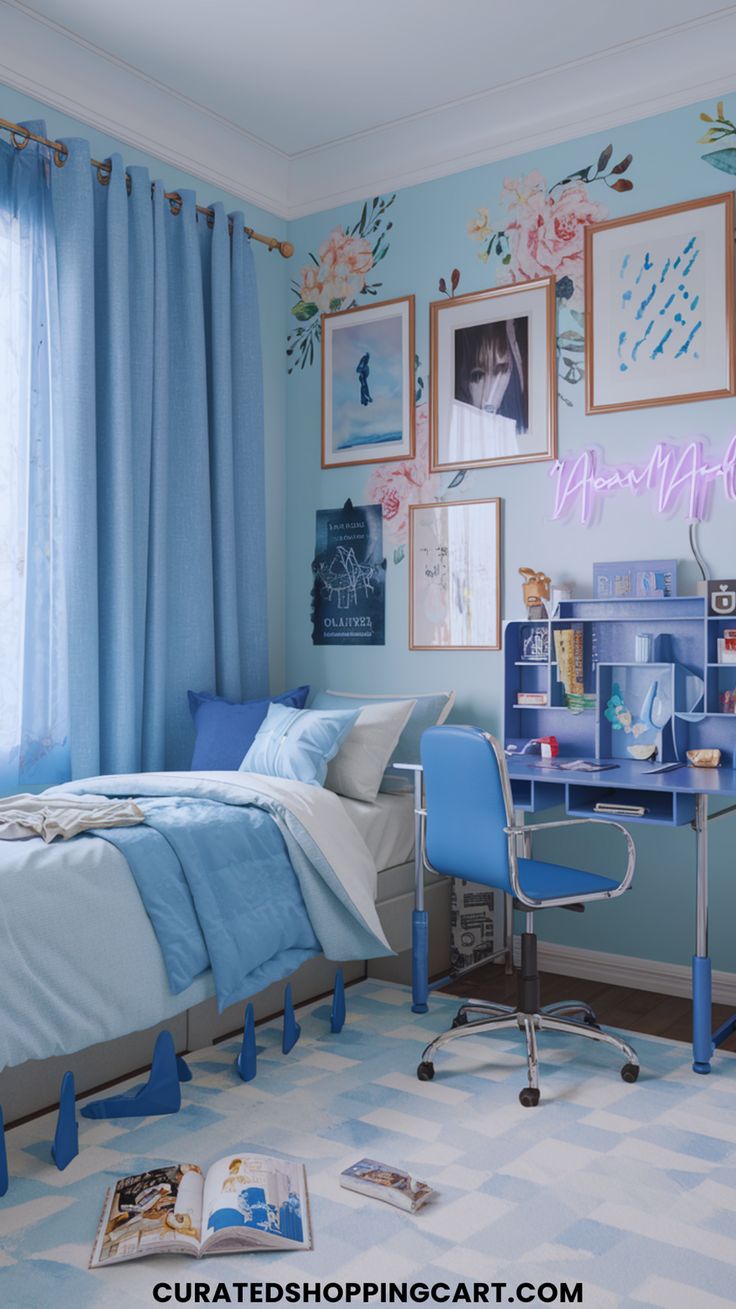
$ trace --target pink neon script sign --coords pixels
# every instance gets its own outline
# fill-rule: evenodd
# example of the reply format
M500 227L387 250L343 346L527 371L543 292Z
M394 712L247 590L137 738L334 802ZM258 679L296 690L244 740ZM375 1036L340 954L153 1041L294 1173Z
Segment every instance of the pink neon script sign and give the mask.
M558 519L578 509L581 523L591 523L597 506L603 498L619 491L627 491L636 497L647 491L657 493L657 513L668 514L680 507L689 519L701 519L706 515L712 487L720 481L727 502L736 502L736 436L733 436L721 460L707 454L703 442L695 439L680 447L661 442L656 445L648 462L642 466L623 466L616 468L603 465L594 448L556 461L549 473L556 481L553 519Z

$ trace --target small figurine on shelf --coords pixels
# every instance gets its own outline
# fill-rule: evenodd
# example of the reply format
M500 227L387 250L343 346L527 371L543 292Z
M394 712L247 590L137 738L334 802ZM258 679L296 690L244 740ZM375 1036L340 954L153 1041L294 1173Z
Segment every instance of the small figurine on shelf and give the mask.
M550 595L550 579L546 574L527 568L519 568L519 574L525 579L522 588L523 602L526 607L527 615L530 619L547 617L547 605Z

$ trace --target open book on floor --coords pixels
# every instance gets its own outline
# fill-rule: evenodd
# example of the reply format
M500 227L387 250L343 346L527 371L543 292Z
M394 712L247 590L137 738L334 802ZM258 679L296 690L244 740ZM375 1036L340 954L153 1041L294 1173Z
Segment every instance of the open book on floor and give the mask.
M244 1150L214 1162L205 1174L196 1164L172 1164L120 1179L107 1194L89 1267L96 1267L159 1253L177 1252L199 1258L212 1254L235 1253L264 1250L310 1249L312 1245L304 1167L300 1164Z

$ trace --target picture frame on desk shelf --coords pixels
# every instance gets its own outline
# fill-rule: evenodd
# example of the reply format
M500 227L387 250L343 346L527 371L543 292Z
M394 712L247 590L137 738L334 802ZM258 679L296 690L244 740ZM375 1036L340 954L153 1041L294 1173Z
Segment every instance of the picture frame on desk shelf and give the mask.
M593 414L736 395L734 311L734 194L727 192L590 225L584 231L586 413Z
M677 559L665 560L636 560L593 563L593 599L669 599L677 596Z
M439 472L555 459L557 454L556 315L555 278L550 276L435 301L430 304L430 472Z

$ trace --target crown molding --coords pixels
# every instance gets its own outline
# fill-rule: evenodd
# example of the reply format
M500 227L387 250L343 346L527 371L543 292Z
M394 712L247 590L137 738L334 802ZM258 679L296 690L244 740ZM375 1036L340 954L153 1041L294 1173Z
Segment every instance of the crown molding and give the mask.
M732 5L705 17L600 53L392 123L289 156L177 90L166 86L14 0L1 0L3 42L0 51L0 80L85 123L287 221L375 194L425 182L598 131L610 130L639 119L736 91L736 74L732 54L736 46L736 6Z
M0 81L104 133L141 150L276 216L286 219L285 202L288 190L288 156L178 91L165 86L49 20L9 0L0 0L2 39L0 46Z
M732 55L736 45L736 8L731 6L720 14L544 73L510 82L494 90L293 156L290 160L288 218L296 218L387 191L425 182L599 131L606 130L736 90L736 69Z

